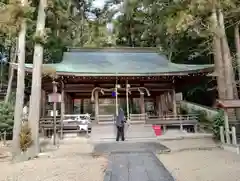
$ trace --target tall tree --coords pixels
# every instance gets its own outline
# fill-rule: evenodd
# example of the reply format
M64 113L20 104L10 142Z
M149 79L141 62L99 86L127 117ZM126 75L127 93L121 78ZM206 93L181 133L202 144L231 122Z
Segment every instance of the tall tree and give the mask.
M34 38L35 42L34 51L33 63L32 80L32 84L30 101L29 110L29 117L28 119L33 139L33 143L29 149L30 154L29 156L33 157L37 156L40 151L39 144L39 119L40 115L41 97L41 89L42 84L41 82L42 78L42 74L43 52L43 45L45 42L46 35L45 28L45 24L46 16L45 9L47 5L47 0L41 0L39 1L38 10L38 15L37 20L36 33Z
M18 48L18 41L16 40L17 41L13 41L10 51L10 57L9 55L10 60L9 69L8 81L8 85L6 95L4 101L6 103L8 103L12 90L12 86L14 75L14 71L13 64L16 63Z
M219 98L221 99L225 99L226 97L226 90L224 78L224 64L221 52L221 41L219 36L216 32L212 32L214 33L213 38L213 50L214 56L215 70L217 74L217 79ZM211 19L212 21L212 27L210 27L214 30L218 30L219 29L219 25L218 21L216 8L215 4L213 4L212 11Z
M13 159L18 159L17 157L19 156L21 151L20 148L20 134L22 119L23 108L24 100L24 92L25 86L24 82L25 76L25 45L26 29L27 27L25 18L23 18L21 22L20 29L18 37L18 52L19 50L18 59L17 83L16 98L15 105L14 118L13 137L13 142L12 153ZM27 5L27 0L22 0L21 3L22 7Z

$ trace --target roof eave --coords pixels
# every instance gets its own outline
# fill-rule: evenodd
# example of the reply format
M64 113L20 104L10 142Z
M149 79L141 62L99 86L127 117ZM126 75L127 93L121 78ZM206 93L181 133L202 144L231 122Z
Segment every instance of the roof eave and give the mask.
M56 72L57 75L68 76L189 76L190 74L203 73L210 73L214 71L214 67L209 67L200 69L194 70L192 70L176 72L172 72L150 73L151 72L145 73L100 73L91 73L93 72L85 73L81 73L63 72ZM32 72L32 68L25 67L25 71L28 72ZM18 64L13 64L13 68L16 69L17 69Z
M155 47L141 47L137 48L133 47L110 47L100 48L84 47L67 47L68 52L124 52L122 51L126 52L143 53L141 52L148 53L157 53L158 51L159 50Z

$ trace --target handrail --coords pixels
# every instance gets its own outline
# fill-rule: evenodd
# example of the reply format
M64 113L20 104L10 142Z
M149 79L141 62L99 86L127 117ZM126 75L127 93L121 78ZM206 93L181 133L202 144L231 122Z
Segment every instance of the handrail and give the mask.
M115 117L115 116L111 114L109 115L98 115L97 118L98 118L98 122L102 122L113 121L114 123Z
M211 111L215 111L217 114L218 110L219 109L211 107L203 105L197 103L191 102L184 100L183 100L179 102L181 103L179 104L187 104L195 106L206 109Z
M84 116L90 118L91 116L91 115L87 113L85 114L66 114L62 116L65 117L79 117Z
M54 118L41 118L39 121L40 123L43 122L54 121ZM57 121L61 121L61 118L57 118L56 122Z
M99 115L96 117L114 117L114 115L113 114L110 114L106 115Z
M166 118L170 118L183 117L196 117L199 115L197 114L186 114L188 115L181 114L183 115L179 114L177 115L171 114L167 114L169 115L157 116L147 116L149 117L153 117L164 118L162 117Z

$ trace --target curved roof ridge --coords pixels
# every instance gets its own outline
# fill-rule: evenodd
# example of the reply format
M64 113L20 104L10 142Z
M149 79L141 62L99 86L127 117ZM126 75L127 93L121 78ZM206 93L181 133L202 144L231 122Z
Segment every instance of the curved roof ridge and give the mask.
M143 53L158 53L158 49L155 47L103 47L99 48L85 47L67 47L68 52L121 52L128 53L126 52L138 53L142 52Z

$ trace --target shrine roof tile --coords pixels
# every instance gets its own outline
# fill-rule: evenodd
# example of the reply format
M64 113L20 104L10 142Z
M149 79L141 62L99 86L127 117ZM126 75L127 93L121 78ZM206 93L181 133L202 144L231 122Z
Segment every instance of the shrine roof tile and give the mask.
M118 74L119 75L175 75L192 73L205 72L209 72L213 71L214 66L210 64L206 65L196 65L178 64L172 63L164 56L152 51L144 51L144 49L136 51L121 51L112 49L109 51L98 49L89 51L85 50L79 51L72 51L64 53L62 62L53 64L44 64L56 70L57 74L67 74L97 76L105 75L109 75L109 76ZM32 69L33 65L31 64L25 64L26 68Z

